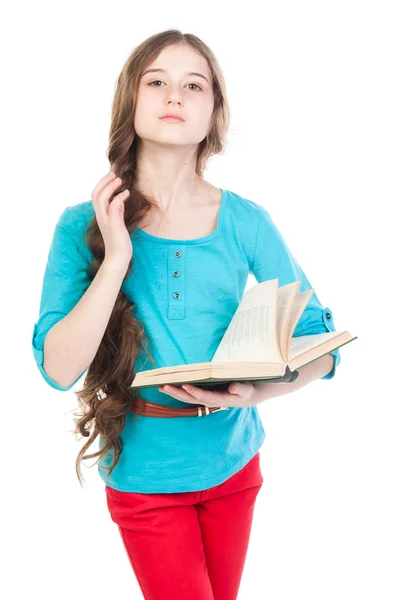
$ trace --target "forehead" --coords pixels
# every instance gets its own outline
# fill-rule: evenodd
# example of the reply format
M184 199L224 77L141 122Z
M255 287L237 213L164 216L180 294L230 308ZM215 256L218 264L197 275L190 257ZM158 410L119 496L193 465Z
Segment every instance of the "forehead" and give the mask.
M173 75L178 75L182 73L196 72L202 74L210 81L211 75L207 61L203 56L199 54L192 48L186 45L181 44L179 45L174 45L164 48L152 63L148 64L144 72L149 68L153 69L156 68L163 69L170 72Z

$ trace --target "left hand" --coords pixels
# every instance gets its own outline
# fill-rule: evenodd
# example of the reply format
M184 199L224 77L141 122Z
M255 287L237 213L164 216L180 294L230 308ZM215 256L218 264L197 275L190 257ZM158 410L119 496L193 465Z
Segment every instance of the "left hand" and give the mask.
M261 401L256 394L256 390L251 382L231 382L228 387L228 391L213 391L207 390L188 384L183 384L181 387L177 386L167 385L158 387L159 391L169 394L180 401L197 405L198 404L209 407L231 406L232 407L247 407L256 405Z

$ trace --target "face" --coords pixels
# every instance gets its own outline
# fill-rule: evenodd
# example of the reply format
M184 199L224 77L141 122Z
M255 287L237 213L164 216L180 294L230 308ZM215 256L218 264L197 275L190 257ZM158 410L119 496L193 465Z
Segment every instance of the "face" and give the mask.
M174 45L163 49L156 59L145 69L139 83L134 123L135 131L144 144L147 140L163 146L190 145L196 145L205 138L209 130L214 103L210 72L206 59L194 51L191 47L183 45ZM173 122L159 118L169 112L175 113L183 117L184 121ZM160 69L162 70L148 72L149 69Z

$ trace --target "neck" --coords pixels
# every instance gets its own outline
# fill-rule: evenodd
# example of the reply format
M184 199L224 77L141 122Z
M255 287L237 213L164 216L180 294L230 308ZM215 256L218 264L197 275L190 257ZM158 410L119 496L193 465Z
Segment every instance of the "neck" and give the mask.
M164 211L168 211L181 208L191 203L193 197L198 197L204 186L204 180L195 172L197 147L167 148L159 148L159 144L152 144L145 141L145 147L137 154L137 173L135 185L139 191L152 197Z

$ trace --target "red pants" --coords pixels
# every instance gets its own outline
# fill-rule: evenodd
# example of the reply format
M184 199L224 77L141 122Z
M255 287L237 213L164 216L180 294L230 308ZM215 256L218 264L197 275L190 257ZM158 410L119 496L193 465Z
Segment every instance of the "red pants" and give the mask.
M259 451L241 470L220 485L201 491L160 494L147 494L118 491L105 485L107 504L112 519L118 526L127 555L145 600L236 600L246 557L252 523L255 502L263 482Z

